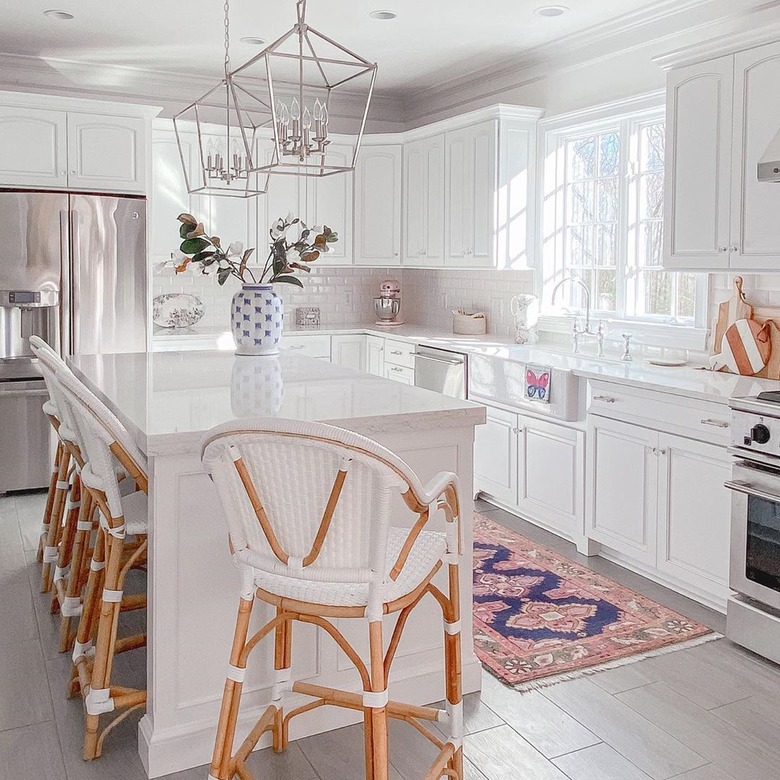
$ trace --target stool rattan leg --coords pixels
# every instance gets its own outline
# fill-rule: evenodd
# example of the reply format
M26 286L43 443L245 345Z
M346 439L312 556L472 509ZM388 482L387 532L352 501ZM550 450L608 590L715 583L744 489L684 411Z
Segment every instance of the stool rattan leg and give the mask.
M52 504L52 509L46 532L42 558L43 563L42 572L41 592L50 592L52 585L53 573L52 566L56 563L59 554L58 545L66 499L69 489L69 470L71 462L71 456L67 449L63 447L59 461L54 498Z
M53 508L54 499L56 491L59 468L60 461L64 447L61 441L58 441L55 452L53 469L47 494L47 499L44 511L42 523L42 530L38 545L37 556L37 561L42 563L45 543L47 536Z
M366 758L367 778L374 780L387 780L389 773L387 707L385 702L382 706L372 707L364 707L364 719L371 736L366 738ZM381 620L369 622L369 640L371 693L382 694L387 692L387 677L385 671L385 664L383 642L383 625Z

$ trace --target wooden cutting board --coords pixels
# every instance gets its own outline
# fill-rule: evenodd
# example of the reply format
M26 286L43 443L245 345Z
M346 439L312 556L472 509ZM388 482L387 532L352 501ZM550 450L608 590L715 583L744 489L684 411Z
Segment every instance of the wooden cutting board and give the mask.
M728 328L740 319L751 319L753 315L753 307L747 303L745 294L743 290L743 278L737 275L733 280L734 286L734 293L731 299L720 303L717 320L715 324L712 354L719 354L721 350L722 339Z

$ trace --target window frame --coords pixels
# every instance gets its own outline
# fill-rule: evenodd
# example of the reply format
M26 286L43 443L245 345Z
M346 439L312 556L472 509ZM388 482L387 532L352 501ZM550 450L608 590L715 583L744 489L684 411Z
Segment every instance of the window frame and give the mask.
M704 273L696 275L696 301L693 322L675 322L673 317L662 315L636 315L637 274L637 251L639 236L635 236L631 247L632 220L629 211L637 206L638 189L634 179L642 173L630 167L638 158L638 134L641 127L665 119L664 92L658 92L623 101L540 121L538 147L543 153L539 162L539 176L541 195L539 228L537 232L537 259L536 292L541 302L540 329L554 332L568 332L571 327L571 314L583 315L584 310L572 308L566 316L550 304L552 287L565 273L565 234L567 226L567 170L566 145L574 139L617 129L621 138L619 166L616 274L615 311L600 310L594 290L591 312L593 318L606 320L613 326L629 329L636 334L652 336L655 343L667 342L694 349L701 349L705 346L708 311L708 277Z

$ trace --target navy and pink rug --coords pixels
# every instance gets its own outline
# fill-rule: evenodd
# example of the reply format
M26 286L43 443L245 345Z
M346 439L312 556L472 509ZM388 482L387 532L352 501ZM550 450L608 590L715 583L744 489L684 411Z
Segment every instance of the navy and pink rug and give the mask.
M618 666L672 649L679 644L718 638L708 627L693 621L553 551L493 522L478 512L475 516L474 545L474 629L476 653L485 667L507 685L521 689L540 687L584 674Z

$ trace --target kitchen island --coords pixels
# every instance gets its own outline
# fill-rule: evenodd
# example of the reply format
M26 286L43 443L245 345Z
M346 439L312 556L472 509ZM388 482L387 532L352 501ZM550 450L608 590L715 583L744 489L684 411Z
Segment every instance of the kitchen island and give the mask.
M232 353L187 351L74 357L70 362L75 372L114 412L149 459L149 519L147 711L139 727L139 752L150 779L210 762L233 630L239 582L228 551L227 530L215 489L201 468L199 446L202 435L215 425L240 417L272 416L330 423L372 438L404 458L424 482L442 469L458 473L462 485L464 552L461 562L462 637L471 637L473 428L486 420L484 407L283 351L278 358L235 357ZM391 675L391 698L420 705L443 699L443 629L438 605L432 599L423 601L410 618ZM360 681L353 665L310 625L296 625L292 675L316 683L360 691ZM271 697L272 645L260 645L251 658L243 696L238 738L252 726ZM292 739L358 722L361 713L324 706L292 721ZM463 640L463 693L480 688L480 666L470 642ZM364 622L341 620L338 626L357 648L366 648ZM393 524L410 526L414 519L398 497ZM268 619L270 608L258 603L254 617L258 624ZM291 473L290 490L307 475ZM433 526L443 528L443 517L434 517Z

